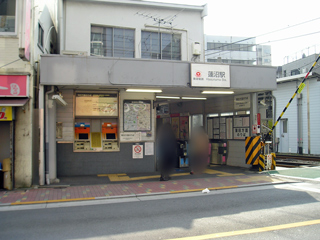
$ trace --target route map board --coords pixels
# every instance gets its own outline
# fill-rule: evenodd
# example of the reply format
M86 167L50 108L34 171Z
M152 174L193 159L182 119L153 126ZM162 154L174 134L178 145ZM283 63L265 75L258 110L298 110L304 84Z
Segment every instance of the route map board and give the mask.
M124 131L151 131L151 101L149 100L124 100L124 109L123 113L124 119Z
M118 116L118 101L117 94L113 94L95 93L94 94L90 93L77 93L76 96L76 116Z

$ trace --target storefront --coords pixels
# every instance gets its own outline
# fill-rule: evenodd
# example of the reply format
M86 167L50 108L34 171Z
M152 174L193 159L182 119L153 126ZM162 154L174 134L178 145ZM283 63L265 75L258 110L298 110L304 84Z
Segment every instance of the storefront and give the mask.
M3 171L3 176L4 180L3 182L3 186L0 187L4 187L7 189L12 189L14 185L13 183L14 179L15 147L15 137L16 127L15 123L16 117L16 108L25 106L29 99L29 90L28 86L29 80L28 76L24 75L0 75L0 130L1 134L0 143L0 161L3 166L9 163L9 168L7 165Z

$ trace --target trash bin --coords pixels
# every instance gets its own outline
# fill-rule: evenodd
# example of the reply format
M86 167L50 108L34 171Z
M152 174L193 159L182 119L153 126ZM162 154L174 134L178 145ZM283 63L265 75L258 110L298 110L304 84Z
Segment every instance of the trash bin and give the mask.
M3 188L7 189L8 190L12 190L12 186L11 171L11 159L9 158L7 158L3 160L3 167L2 172L3 170Z

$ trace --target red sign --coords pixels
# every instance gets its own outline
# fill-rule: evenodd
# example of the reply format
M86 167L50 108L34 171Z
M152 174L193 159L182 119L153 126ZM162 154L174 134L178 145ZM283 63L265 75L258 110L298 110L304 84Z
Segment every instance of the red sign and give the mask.
M196 76L199 77L201 76L201 72L196 72Z
M261 117L260 113L257 113L257 125L261 125Z
M136 153L141 153L142 148L140 147L142 146L138 145L134 147L135 154Z
M0 96L13 97L24 97L28 96L27 87L27 76L25 75L0 75Z

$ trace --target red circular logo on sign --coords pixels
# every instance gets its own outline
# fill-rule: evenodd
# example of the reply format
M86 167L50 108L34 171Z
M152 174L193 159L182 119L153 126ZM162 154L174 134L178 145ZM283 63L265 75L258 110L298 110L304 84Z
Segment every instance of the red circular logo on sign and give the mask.
M134 151L137 153L140 153L142 149L141 148L139 145L134 147Z
M197 71L199 72L196 72L196 76L199 77L201 76L201 72Z

